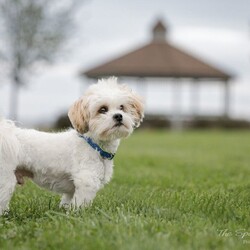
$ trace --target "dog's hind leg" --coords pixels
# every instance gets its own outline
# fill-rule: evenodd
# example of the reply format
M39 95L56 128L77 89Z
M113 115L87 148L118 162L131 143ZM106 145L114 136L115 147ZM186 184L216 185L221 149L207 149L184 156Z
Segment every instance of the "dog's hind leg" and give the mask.
M18 164L18 158L21 147L19 142L16 136L15 131L16 128L13 122L1 119L0 120L0 216L8 207L8 205L17 182L16 177L14 172Z
M8 208L9 202L11 198L15 188L17 182L16 179L14 172L10 171L2 171L4 170L0 168L1 175L0 176L0 215L2 215Z

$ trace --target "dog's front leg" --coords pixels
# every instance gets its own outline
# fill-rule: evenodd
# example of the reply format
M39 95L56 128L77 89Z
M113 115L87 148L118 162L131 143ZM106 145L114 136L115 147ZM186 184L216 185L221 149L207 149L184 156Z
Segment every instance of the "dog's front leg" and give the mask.
M74 178L75 192L71 201L71 206L75 209L88 206L91 205L92 202L95 197L97 192L101 187L101 182L97 174L89 171L84 170L86 171L82 171L75 176Z
M61 199L59 207L61 208L63 207L67 209L70 205L73 195L74 194L68 193L64 193L66 194L63 194Z

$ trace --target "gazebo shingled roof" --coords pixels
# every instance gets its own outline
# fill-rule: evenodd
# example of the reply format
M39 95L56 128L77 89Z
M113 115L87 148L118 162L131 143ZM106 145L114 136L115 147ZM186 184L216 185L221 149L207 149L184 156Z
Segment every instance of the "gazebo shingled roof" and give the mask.
M113 75L118 76L148 77L162 77L185 78L200 78L217 79L225 81L229 80L232 76L203 61L193 56L188 53L173 46L165 39L166 29L160 20L153 28L153 40L144 46L115 59L81 73L90 78L95 78L109 76Z

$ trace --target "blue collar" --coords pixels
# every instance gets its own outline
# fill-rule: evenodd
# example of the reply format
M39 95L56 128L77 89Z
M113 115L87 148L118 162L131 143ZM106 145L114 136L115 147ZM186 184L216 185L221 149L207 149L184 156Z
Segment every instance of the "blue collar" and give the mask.
M80 135L78 136L84 139L92 148L98 152L99 152L100 156L104 159L112 160L114 158L115 154L110 153L103 150L99 145L94 142L93 141L91 138L81 134L77 134Z

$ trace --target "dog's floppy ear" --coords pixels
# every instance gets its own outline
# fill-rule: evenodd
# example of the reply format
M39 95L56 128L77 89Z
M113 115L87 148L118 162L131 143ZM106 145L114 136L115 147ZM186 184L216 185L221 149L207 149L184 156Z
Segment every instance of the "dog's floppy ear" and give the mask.
M68 114L68 116L72 125L78 132L82 134L87 132L88 130L89 115L88 108L87 98L86 97L82 97L82 98L75 102L70 108Z
M130 97L130 101L131 111L134 121L134 126L135 128L139 127L142 121L143 121L144 115L144 105L143 101L141 97L134 93L131 93Z

